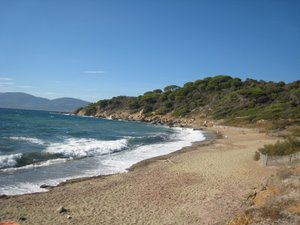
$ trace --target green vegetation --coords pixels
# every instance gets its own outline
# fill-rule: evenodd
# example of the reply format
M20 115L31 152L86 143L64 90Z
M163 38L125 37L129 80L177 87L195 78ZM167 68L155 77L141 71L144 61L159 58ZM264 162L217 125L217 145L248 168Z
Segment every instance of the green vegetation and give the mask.
M300 140L296 138L288 138L287 140L280 142L275 143L277 144L271 145L266 145L262 148L259 149L260 152L265 155L274 156L278 156L289 155L298 152L300 152Z
M254 160L256 161L260 160L260 153L257 151L256 151L253 157Z
M85 108L86 114L93 115L98 111L102 112L107 111L113 112L117 110L120 111L126 111L132 113L140 112L145 116L170 114L175 117L191 117L195 116L210 119L223 119L229 125L234 125L249 124L264 121L299 121L300 117L300 80L287 84L283 82L271 82L259 81L251 79L242 80L225 75L221 75L213 77L208 77L201 80L197 80L193 82L189 82L180 87L176 85L169 85L162 90L160 89L149 91L138 97L129 97L121 96L106 100L101 100L96 103L91 104Z

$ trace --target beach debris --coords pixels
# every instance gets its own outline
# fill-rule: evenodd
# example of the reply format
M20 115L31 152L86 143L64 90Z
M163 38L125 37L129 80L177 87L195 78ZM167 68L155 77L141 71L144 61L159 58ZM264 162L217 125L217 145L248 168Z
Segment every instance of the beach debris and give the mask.
M73 218L69 215L67 215L67 219L71 219Z
M246 201L250 200L249 199L253 200L256 196L257 195L257 191L255 190L251 191L246 195Z
M242 200L241 205L241 206L248 203L249 204L251 205L254 204L254 200L257 194L258 193L256 189L253 189L251 190L245 194L243 196L244 199Z
M163 159L161 160L157 160L160 161L170 163L174 165L177 163L175 163L169 159Z
M62 206L60 207L59 207L57 211L61 214L64 213L66 213L68 210Z
M26 217L22 216L19 218L19 221L26 221L28 219Z
M166 162L170 163L174 165L175 165L175 163L169 159L166 159Z
M0 225L19 225L19 224L13 221L2 221L1 223L0 221Z

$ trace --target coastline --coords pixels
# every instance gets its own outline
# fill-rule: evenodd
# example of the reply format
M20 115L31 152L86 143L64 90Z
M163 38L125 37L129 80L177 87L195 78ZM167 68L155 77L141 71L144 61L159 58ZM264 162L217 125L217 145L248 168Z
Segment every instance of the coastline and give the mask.
M260 185L271 175L275 172L275 168L265 168L252 160L252 154L260 147L265 144L274 143L277 139L258 132L257 130L227 127L216 127L207 129L213 132L219 131L229 138L216 139L210 143L203 144L195 143L191 146L164 156L157 157L142 161L132 166L127 173L118 174L72 180L57 186L46 192L0 198L0 205L3 206L0 212L0 219L19 221L23 218L22 224L79 224L83 221L99 224L143 224L147 223L154 224L223 224L227 222L242 210L243 195L251 189ZM68 210L64 213L56 212L60 206Z
M173 130L174 134L166 142L162 142L157 145L145 144L146 148L139 148L139 145L135 148L130 148L136 151L128 151L130 157L127 156L128 160L120 164L121 166L115 163L115 167L111 169L106 171L99 170L90 170L93 172L88 172L77 175L72 176L68 176L64 177L63 173L60 179L54 180L55 178L49 181L47 180L31 184L29 180L25 181L21 184L16 187L12 185L11 186L7 185L7 189L5 185L5 177L1 189L3 186L5 187L1 190L0 197L21 195L26 194L36 193L48 191L48 189L52 188L63 183L69 182L69 180L76 180L89 179L95 176L99 176L115 174L120 173L127 172L129 168L133 165L142 161L163 155L166 155L172 152L177 151L186 146L190 146L193 142L198 141L205 139L203 132L199 131L192 131L194 130L189 128L169 127L169 129L166 125L158 124L156 125L140 121L139 126L146 126L153 127L154 129L158 128ZM14 173L14 171L22 171L28 167L27 166L23 167L10 168L3 170L9 176L8 179L11 177L10 173ZM27 168L45 167L48 162L40 166L39 164ZM72 143L63 147L69 149L70 145L72 148ZM97 143L97 145L101 150L102 143ZM114 160L118 162L123 159L117 158ZM74 167L74 171L81 171ZM134 120L131 124L135 125ZM94 163L90 165L98 165ZM138 155L140 151L142 154ZM109 162L107 168L110 166ZM113 162L114 158L111 157ZM46 174L43 170L42 173ZM64 171L63 167L61 171Z
M104 175L99 175L87 177L83 177L71 179L61 182L58 184L54 186L48 185L42 185L43 187L41 188L44 188L48 190L52 190L58 187L67 185L84 181L96 179L108 178L117 174L122 174L130 172L135 170L141 167L144 167L156 161L161 160L168 160L169 158L181 153L185 152L194 151L203 146L207 146L213 143L218 137L218 136L214 131L204 130L203 135L204 135L206 140L193 142L191 146L187 146L182 148L179 150L167 154L154 157L139 161L139 162L135 163L128 168L127 167L127 172L119 173ZM29 195L42 193L44 192L38 192L36 193L32 193L20 194L23 195ZM2 196L8 198L16 196L20 196L18 195L15 195L11 196Z
M169 153L156 156L149 158L144 159L133 164L128 167L125 172L117 172L110 174L102 174L90 176L84 176L75 178L71 178L64 181L62 181L55 185L41 184L40 188L45 190L43 191L38 191L29 193L15 194L12 195L0 194L0 199L3 198L8 198L17 196L28 195L32 195L46 192L50 190L54 189L59 186L62 186L87 180L93 179L97 179L99 178L112 176L116 174L121 174L129 172L139 167L147 165L157 160L162 160L167 159L172 156L176 154L178 154L182 151L189 151L194 148L190 148L196 145L198 146L202 146L210 144L215 140L218 136L215 132L204 129L200 128L202 129L195 129L196 130L201 130L201 132L205 139L204 140L192 142L191 145L182 147L181 149L176 150ZM166 126L168 125L160 124L154 124L152 125ZM189 127L184 127L185 128L194 130L193 128ZM137 121L128 121L131 122L139 122ZM148 122L141 121L140 122L146 123ZM183 127L177 127L179 128L183 128ZM107 119L109 118L104 118Z
M194 151L201 147L210 145L211 144L218 138L218 134L216 132L207 130L202 130L205 139L206 140L193 142L191 146L187 146L182 148L181 149L170 153L165 155L162 155L143 160L134 164L127 169L128 171L129 172L139 168L139 167L143 167L148 165L158 160L167 160L172 157L185 152Z

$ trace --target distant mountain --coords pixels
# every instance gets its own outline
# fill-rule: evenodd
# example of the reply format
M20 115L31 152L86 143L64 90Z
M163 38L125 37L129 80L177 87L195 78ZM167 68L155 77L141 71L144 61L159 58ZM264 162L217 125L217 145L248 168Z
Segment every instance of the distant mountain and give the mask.
M42 110L49 111L68 112L72 112L78 108L87 106L90 103L79 99L71 98L60 98L52 100L45 98L38 97L24 93L14 92L9 92L7 93L0 93L0 108L14 108L19 109Z

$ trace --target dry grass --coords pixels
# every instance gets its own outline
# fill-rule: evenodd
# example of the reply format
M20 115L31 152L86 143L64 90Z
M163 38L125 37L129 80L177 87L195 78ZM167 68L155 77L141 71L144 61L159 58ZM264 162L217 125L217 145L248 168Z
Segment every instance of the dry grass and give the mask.
M239 216L233 221L239 221L238 218L245 218L246 214L248 219L244 225L258 224L265 225L275 225L279 224L284 225L300 225L300 181L299 183L300 175L300 167L299 165L295 167L285 168L281 168L276 175L271 177L268 181L266 186L266 190L261 191L257 193L253 203L255 203L254 207L251 207ZM239 223L241 225L244 223Z

